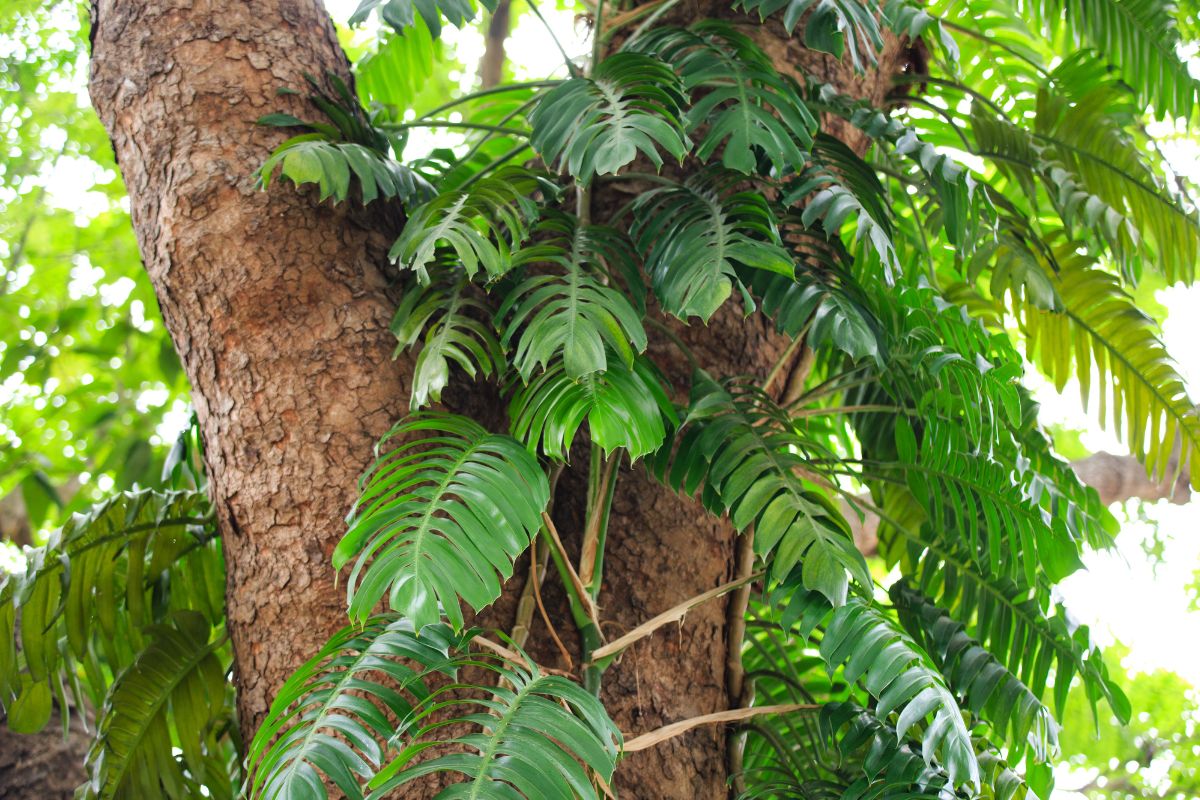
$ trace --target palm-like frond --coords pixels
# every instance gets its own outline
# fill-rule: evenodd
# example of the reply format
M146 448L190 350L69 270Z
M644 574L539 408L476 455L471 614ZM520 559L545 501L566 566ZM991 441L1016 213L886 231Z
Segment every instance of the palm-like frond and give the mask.
M999 736L1007 741L1014 763L1022 761L1027 748L1036 762L1044 762L1057 754L1059 726L1037 696L985 649L965 632L964 626L901 580L890 587L889 594L897 608L902 624L933 658L953 691L964 699L966 708L989 721Z
M1183 443L1176 470L1195 459L1200 450L1200 418L1187 394L1183 382L1158 338L1157 325L1139 310L1114 276L1093 266L1091 260L1078 254L1073 243L1063 238L1054 247L1059 268L1054 284L1062 303L1062 312L1044 311L1026 303L1021 309L1028 356L1062 389L1070 377L1078 378L1085 407L1094 381L1098 377L1099 417L1104 424L1108 421L1150 471L1160 476L1165 475L1178 442Z
M82 797L103 800L110 798L193 797L200 793L205 777L205 747L226 706L225 670L215 652L220 643L211 639L209 624L199 612L178 612L166 623L149 627L150 642L129 667L117 677L98 724L99 734L88 755L89 778L82 788ZM176 742L182 751L182 761L172 752L172 744Z
M930 519L960 533L986 573L1010 577L1022 574L1026 584L1034 585L1041 573L1056 583L1083 566L1080 559L1082 543L1090 538L1083 528L1093 522L1063 498L1044 495L1029 471L973 451L962 432L950 425L927 419L920 447L909 421L901 419L896 422L897 449L904 478Z
M748 311L754 307L753 300L738 275L738 267L793 276L794 264L781 243L774 214L761 194L739 188L740 175L715 168L692 175L684 184L655 189L640 196L635 205L631 235L643 256L654 290L664 310L684 320L697 315L705 322L729 298L736 283Z
M1029 6L1041 24L1050 30L1066 30L1076 42L1089 44L1118 69L1143 100L1151 105L1158 116L1191 118L1197 99L1198 84L1176 52L1179 36L1172 13L1172 5L1162 0L1042 0Z
M649 55L627 52L611 55L598 64L590 77L572 78L541 96L530 117L533 128L531 143L547 164L553 164L568 172L582 184L587 184L593 176L613 173L634 160L640 152L658 167L662 165L659 148L680 161L691 147L683 131L681 109L687 103L679 78L667 64Z
M762 19L783 10L783 26L791 33L805 16L804 44L807 48L829 53L840 59L845 51L849 49L850 59L856 70L862 71L867 65L875 63L877 51L883 46L883 38L876 15L876 10L857 0L740 0L735 6L750 12L757 11Z
M550 458L566 460L579 428L586 422L592 443L607 453L623 447L634 460L657 450L678 421L657 369L645 358L637 357L629 367L615 354L606 358L607 368L604 372L591 372L577 379L570 376L561 360L556 360L527 384L515 387L509 409L513 435L526 443L531 450L539 449Z
M473 379L479 373L488 376L504 368L505 362L501 346L487 321L491 312L482 299L476 296L478 290L462 272L449 268L437 273L426 286L414 280L399 303L390 327L398 340L397 353L423 342L414 366L409 408L415 411L431 403L439 402L442 390L448 385L451 360Z
M472 0L361 0L348 22L352 26L361 24L374 12L378 13L379 18L398 33L403 34L414 25L418 15L435 38L440 35L443 17L455 27L461 28L475 17L475 8ZM490 11L495 9L497 0L480 0L481 4Z
M787 575L799 563L804 587L824 595L834 605L846 603L851 578L864 591L871 586L870 574L839 511L804 478L812 477L797 446L801 441L791 432L786 414L758 389L742 384L721 385L702 372L695 375L689 412L669 466L665 452L656 467L661 479L677 490L692 494L703 485L705 506L717 513L728 511L735 527L742 531L754 524L754 548L778 578Z
M439 795L444 798L496 798L575 797L584 800L598 800L603 796L591 774L607 785L611 780L623 738L597 698L566 678L544 673L535 665L478 656L469 663L485 668L502 680L498 686L483 687L455 685L439 690L408 718L393 737L405 743L404 749L370 783L372 800L385 797L410 781L433 773L453 773L467 778ZM447 740L443 738L448 723L441 718L448 712L456 722L470 724L470 731ZM431 759L416 759L431 752L442 753Z
M867 240L883 265L890 270L898 269L889 210L885 203L886 193L873 170L841 142L822 133L814 144L810 161L793 185L789 185L783 201L786 206L801 205L800 222L806 229L818 226L827 236L838 237L852 214L855 219L855 241Z
M860 682L877 702L873 712L878 719L886 720L896 711L895 734L901 740L914 725L928 721L922 734L922 757L926 763L941 763L954 786L980 786L979 766L971 739L957 703L928 654L891 619L870 602L856 597L831 610L827 599L819 593L801 589L801 580L793 574L777 592L795 591L784 613L785 626L798 619L800 636L807 639L814 628L824 622L825 628L818 652L831 670L840 667L846 681Z
M325 774L348 798L362 798L362 787L380 768L385 758L385 746L399 722L408 719L417 705L430 697L424 678L432 672L456 677L460 658L456 651L464 649L471 633L456 636L446 625L430 625L417 634L408 618L384 614L340 631L281 687L249 750L246 789L248 797L281 800L328 797L320 772Z
M1038 697L1045 695L1050 671L1054 669L1054 710L1061 717L1071 680L1081 676L1093 709L1104 698L1119 719L1128 719L1129 705L1120 689L1109 678L1099 651L1091 643L1086 629L1070 621L1061 605L1053 606L1046 588L1025 586L1013 580L983 574L954 532L938 532L911 512L917 505L907 492L890 491L885 506L888 524L881 528L881 552L889 565L899 563L914 585L940 608L949 609L957 620L966 623L968 632Z
M694 154L707 163L722 144L721 163L728 168L746 174L755 173L760 155L770 161L779 175L803 162L817 124L801 97L801 88L778 73L767 57L752 40L726 23L708 19L685 29L659 28L625 46L631 49L654 54L677 69L686 91L700 96L685 115L688 134L704 134Z
M609 278L602 265L613 264L613 272L626 275L637 270L631 243L618 231L598 226L581 226L575 218L564 214L548 216L538 228L537 243L525 248L514 256L514 266L530 267L532 273L517 284L506 297L495 315L506 320L503 341L506 347L517 341L511 360L526 383L538 367L545 368L560 357L567 376L577 378L608 368L607 352L615 353L626 366L632 366L634 354L646 350L647 340L640 315L622 290L607 285ZM553 272L542 272L538 265L552 265Z
M500 597L502 579L511 576L514 560L523 552L541 526L541 514L549 499L548 481L533 457L511 437L490 433L467 418L425 412L402 420L380 441L381 447L396 439L401 442L375 462L363 478L361 494L350 517L349 529L333 553L336 570L358 556L347 583L350 617L365 622L386 593L392 608L410 618L418 631L445 615L457 630L463 625L460 597L478 611Z

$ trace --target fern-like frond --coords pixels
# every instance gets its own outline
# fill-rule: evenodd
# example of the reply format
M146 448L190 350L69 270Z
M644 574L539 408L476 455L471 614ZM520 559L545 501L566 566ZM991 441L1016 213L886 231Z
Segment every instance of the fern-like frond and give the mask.
M386 593L391 607L411 620L418 631L445 615L457 630L463 626L460 598L479 611L500 596L502 580L512 575L513 561L525 550L541 525L541 515L549 499L548 481L534 458L513 438L488 432L472 420L447 414L421 413L402 420L381 439L380 448L397 439L400 443L377 460L363 477L361 493L350 516L349 529L333 553L336 570L358 556L348 580L349 614L355 620L366 621Z
M1058 725L1040 699L990 653L964 631L964 626L901 580L889 588L889 594L907 631L924 647L945 676L951 689L964 700L966 708L989 721L999 736L1007 741L1014 764L1021 761L1027 748L1036 762L1045 762L1058 753Z
M1042 573L1055 583L1081 568L1081 546L1087 537L1081 527L1088 523L1066 502L1050 502L1051 497L1042 495L1041 486L1027 470L975 451L959 429L935 420L926 420L920 446L909 422L902 417L896 421L896 442L903 476L917 501L926 509L930 519L964 536L970 550L988 574L1011 577L1022 575L1026 584L1033 585Z
M736 283L747 311L754 309L753 299L738 274L738 268L768 271L792 277L795 266L780 240L776 219L762 194L740 188L741 175L714 168L690 176L685 184L655 189L640 196L634 207L631 234L644 259L651 284L664 310L684 320L696 315L706 322L730 296Z
M734 5L748 12L757 11L762 19L783 10L783 25L790 34L804 18L804 44L807 48L833 54L839 60L848 48L854 69L861 71L875 62L877 53L883 46L883 37L876 15L878 10L858 0L740 0Z
M216 653L221 642L212 638L209 622L198 612L177 612L165 623L148 628L149 644L117 678L98 722L98 735L87 757L88 778L80 794L86 799L166 797L171 798L195 797L200 793L206 776L204 745L210 740L212 726L221 718L226 704L227 684L225 670ZM182 749L182 759L173 754L173 741Z
M353 27L365 21L373 12L377 13L381 21L388 25L398 34L403 34L414 25L418 16L426 25L434 38L440 36L443 18L459 29L475 18L475 8L472 0L362 0L348 21ZM498 0L480 0L481 4L490 11L495 9Z
M889 565L900 563L913 586L966 625L969 634L999 659L1001 663L1040 699L1045 694L1051 669L1055 676L1053 691L1055 715L1061 717L1070 685L1076 676L1081 677L1093 712L1101 698L1107 701L1119 719L1127 720L1130 712L1128 700L1109 678L1100 652L1092 645L1087 629L1070 621L1061 605L1052 605L1049 591L1044 586L1028 587L1010 579L983 574L954 532L940 533L922 520L917 504L905 490L889 490L885 507L887 522L880 530L881 553Z
M607 453L622 447L635 459L656 451L678 421L657 369L644 357L636 357L630 367L614 354L606 358L607 370L572 378L561 360L556 360L527 384L515 387L509 409L512 434L533 450L540 449L546 456L566 461L578 430L586 421L592 443Z
M1182 443L1175 471L1194 461L1200 453L1200 417L1188 396L1182 380L1159 339L1157 325L1138 309L1114 276L1095 267L1088 258L1077 253L1072 242L1063 239L1055 244L1059 271L1053 283L1063 303L1061 313L1024 305L1021 319L1029 358L1054 381L1060 392L1070 377L1077 377L1086 408L1093 381L1098 377L1099 418L1109 424L1153 474L1167 476L1178 441Z
M980 772L972 741L958 705L941 674L921 647L894 621L869 601L856 597L831 610L827 599L819 593L804 590L800 579L793 574L776 592L795 591L784 614L785 624L798 619L800 637L808 638L815 626L825 624L818 651L830 669L841 668L845 681L858 682L877 700L873 713L880 720L887 720L896 711L895 734L900 740L917 724L926 723L922 735L922 757L927 764L939 763L948 773L952 785L979 788Z
M369 784L372 800L389 796L410 781L434 773L453 773L466 779L438 795L444 798L575 798L597 800L604 796L596 786L596 777L606 785L611 781L623 738L597 698L567 678L543 673L537 666L481 656L471 660L471 666L483 667L500 680L497 686L451 686L439 690L406 719L393 737L405 744L404 748ZM449 738L453 721L470 725L468 732Z
M478 290L465 275L451 268L438 271L426 286L414 280L404 294L392 320L391 329L398 339L397 353L423 342L414 366L409 406L413 411L440 401L442 391L449 382L450 362L454 363L473 379L480 372L486 377L503 369L506 362L499 342L489 323L491 311L477 294Z
M249 798L271 800L327 799L321 772L349 798L362 798L362 785L378 771L385 759L385 745L399 723L409 718L416 706L431 696L424 679L432 672L456 677L460 659L458 651L464 649L472 632L455 636L446 625L427 625L418 636L410 620L393 614L371 617L365 624L349 626L333 636L320 652L296 671L280 689L254 739L248 755L249 773L245 787Z
M1192 117L1200 84L1191 76L1187 65L1175 51L1179 38L1173 14L1173 5L1163 0L1041 0L1027 7L1048 31L1066 30L1076 42L1094 47L1107 61L1115 66L1143 100L1151 106L1158 117Z
M411 211L402 233L389 252L390 258L404 268L415 271L422 282L430 281L427 267L437 259L439 248L445 247L454 253L469 278L482 268L490 281L499 278L511 268L512 252L526 240L539 213L539 205L530 197L543 186L538 173L511 166L479 180L466 189L444 192Z
M835 606L846 603L851 580L863 591L873 585L864 559L855 546L847 524L835 506L816 489L785 412L753 385L734 383L723 386L701 371L694 376L689 412L668 467L665 452L655 468L661 479L677 490L690 494L703 487L704 504L715 513L728 512L735 527L741 531L754 524L754 548L776 577L787 576L798 563L804 586L823 595Z
M637 273L636 258L628 239L615 230L599 226L581 226L575 218L564 214L549 215L537 228L536 242L514 255L514 266L525 267L531 272L509 292L495 315L505 321L503 342L506 347L517 341L511 360L524 381L528 382L537 368L545 368L560 357L567 376L577 378L608 368L608 353L615 353L626 366L632 366L635 353L645 351L647 340L639 312L621 290L609 284L608 268L615 274Z
M626 52L609 56L598 64L590 77L572 78L542 95L530 116L533 131L531 143L546 163L564 170L586 186L594 176L613 173L634 160L640 152L658 167L662 164L659 148L680 161L691 147L683 131L682 110L687 100L682 85L674 70L660 60L645 54Z
M760 156L769 160L779 175L802 164L818 124L803 101L800 87L778 73L769 59L750 38L723 21L704 20L685 29L657 28L626 46L631 49L654 54L676 68L682 78L685 91L700 95L685 115L688 134L703 136L695 150L695 156L707 163L720 147L722 165L747 175L756 171Z

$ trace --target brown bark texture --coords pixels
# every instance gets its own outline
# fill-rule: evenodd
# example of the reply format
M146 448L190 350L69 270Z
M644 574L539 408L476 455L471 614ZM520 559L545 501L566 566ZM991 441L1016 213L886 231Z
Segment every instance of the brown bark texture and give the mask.
M317 0L98 0L93 7L91 97L110 135L130 195L132 217L147 272L154 285L167 327L189 376L225 549L229 627L235 652L241 727L247 736L256 729L277 686L346 621L344 594L335 588L329 557L375 441L406 409L406 371L393 361L387 327L393 307L381 269L389 241L384 217L317 204L315 198L281 185L259 192L252 174L283 136L254 122L273 110L313 116L298 98L277 96L278 88L306 89L303 74L349 73L327 14Z
M302 73L349 72L319 0L94 0L91 96L110 135L131 196L131 210L145 265L192 385L227 559L229 626L235 648L241 728L248 738L259 724L278 685L346 621L344 595L334 588L329 556L376 438L405 411L410 366L392 360L387 323L394 307L382 264L395 225L377 208L329 207L282 184L260 193L251 175L283 135L253 124L261 114L281 110L311 117L297 99L276 96L279 87L304 88ZM600 606L605 635L614 638L647 618L729 579L733 569L733 533L726 522L706 516L699 505L651 482L639 465L623 469L613 508ZM726 684L726 601L710 603L639 643L604 675L603 699L621 729L635 735L668 723L730 707ZM723 731L702 728L631 757L621 765L615 787L623 797L659 800L725 797L727 790ZM718 375L766 374L787 344L761 321L730 304L705 327L676 328L704 365ZM826 56L809 53L771 22L754 33L787 71L814 72L878 103L903 59L897 42L890 42L879 69L861 77ZM569 548L578 548L586 458L578 458L560 482L554 513ZM665 336L651 342L651 353L681 394L687 387L689 367ZM460 386L447 393L447 405L484 407L493 393ZM534 621L529 647L549 665L557 658L542 623ZM487 619L499 628L511 626L511 593ZM566 613L553 613L553 623L565 636L571 627ZM711 14L717 6L692 5L689 15ZM599 211L624 200L598 195ZM547 580L551 611L561 609ZM842 131L860 151L866 141Z
M0 796L8 800L72 800L76 788L87 780L84 764L93 731L86 730L82 720L72 708L66 711L70 714L68 734L64 737L61 714L57 704L45 728L36 734L30 735L13 733L7 728L3 714L0 714Z

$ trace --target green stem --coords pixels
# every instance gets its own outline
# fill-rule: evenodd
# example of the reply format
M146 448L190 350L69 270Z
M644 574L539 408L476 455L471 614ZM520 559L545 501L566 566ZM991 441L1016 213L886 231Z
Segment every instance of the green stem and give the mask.
M531 136L531 132L527 130L479 123L463 122L455 122L443 120L419 120L403 123L386 123L380 127L390 130L405 130L413 128L436 128L481 130L515 136L522 136L527 138Z
M554 33L553 29L543 15L534 0L527 0L530 9L539 20L545 28L562 56L569 73L573 78L582 76L579 69L568 54L560 41Z
M529 88L547 88L561 84L562 80L542 80L507 84L470 93L443 104L421 115L418 119L427 119L433 117L442 112L476 99L497 94Z
M599 631L595 624L589 622L580 628L583 661L585 665L583 676L583 685L586 690L598 697L600 693L602 675L605 668L593 663L590 655L601 646L602 642Z
M584 605L584 601L575 588L569 567L547 527L543 525L540 532L546 541L551 558L554 563L568 600L569 609L573 620L578 629L582 632L585 627L594 627Z

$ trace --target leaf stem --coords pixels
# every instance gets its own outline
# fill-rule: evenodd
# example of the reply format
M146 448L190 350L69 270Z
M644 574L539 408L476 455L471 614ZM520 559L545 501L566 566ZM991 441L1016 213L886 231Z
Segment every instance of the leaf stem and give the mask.
M380 127L390 130L405 130L413 128L439 128L481 130L528 138L532 135L529 130L480 123L464 122L454 122L446 120L415 120L410 122L398 123L384 123Z
M427 119L456 106L484 97L529 88L546 88L558 85L564 81L558 80L543 80L518 83L511 83L470 93L445 103L421 115L417 119L422 120Z

